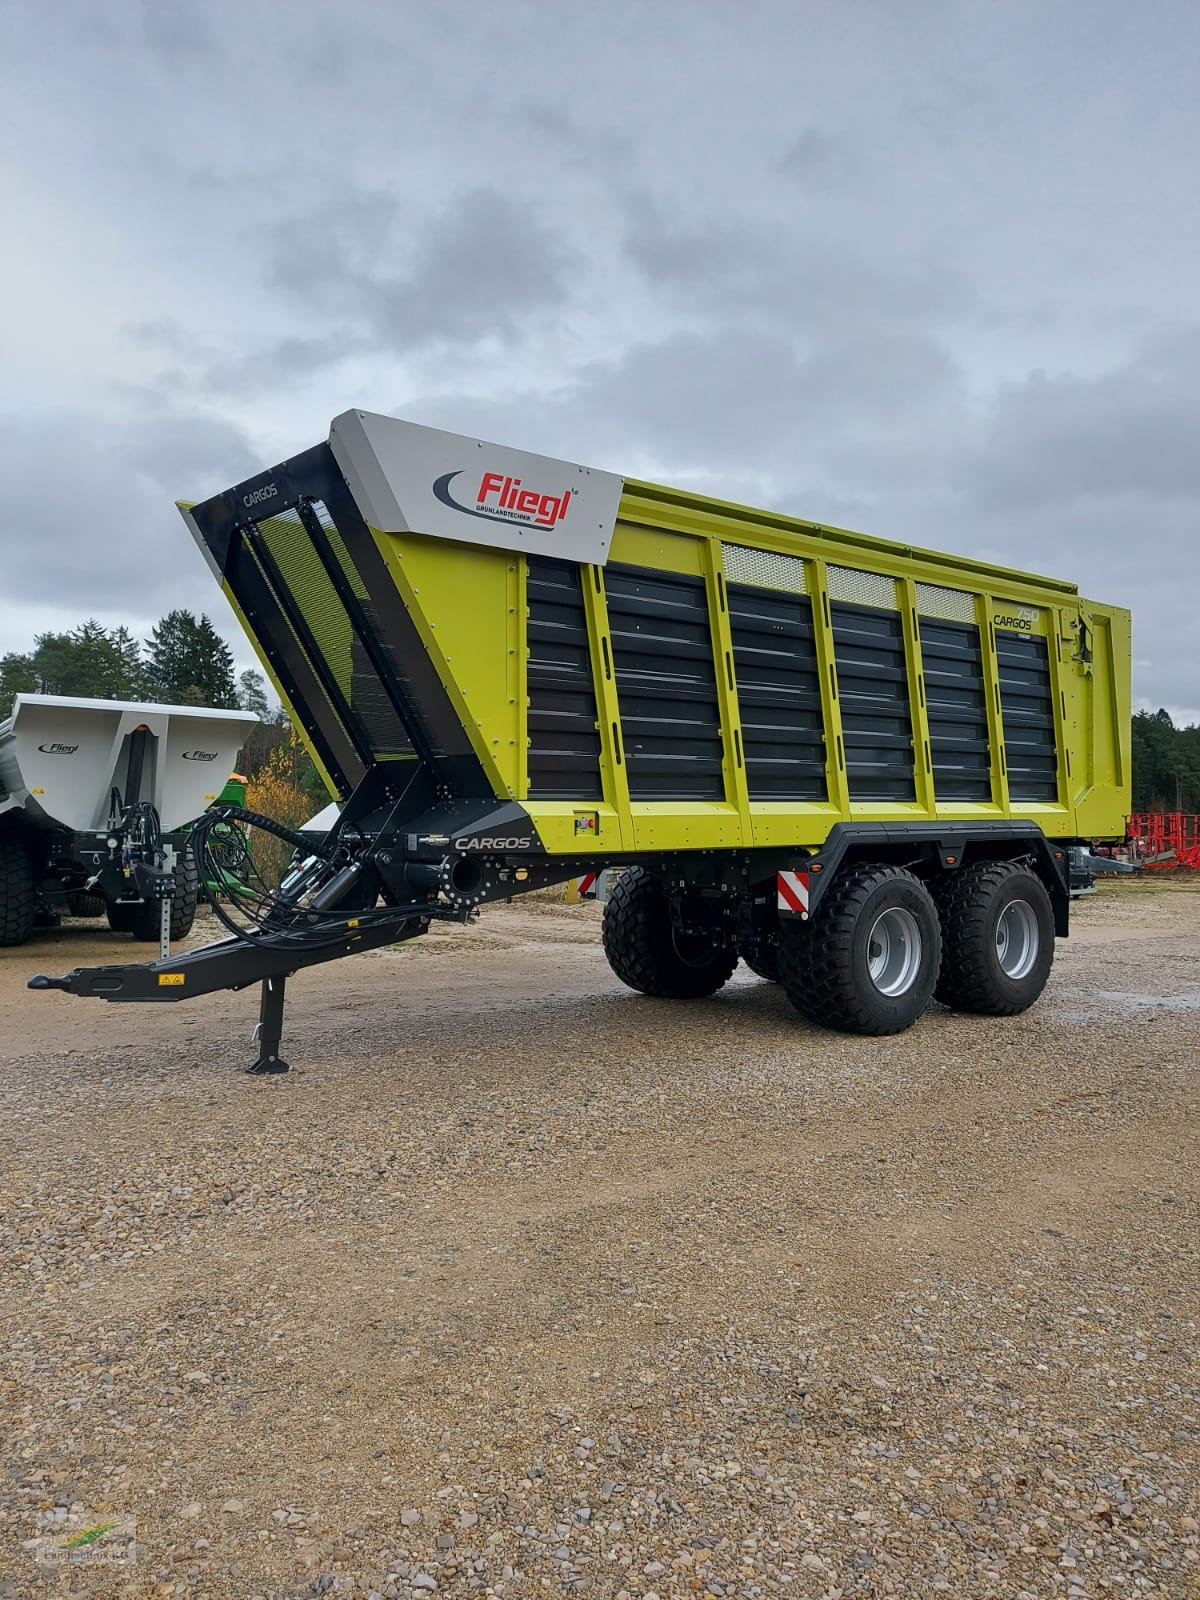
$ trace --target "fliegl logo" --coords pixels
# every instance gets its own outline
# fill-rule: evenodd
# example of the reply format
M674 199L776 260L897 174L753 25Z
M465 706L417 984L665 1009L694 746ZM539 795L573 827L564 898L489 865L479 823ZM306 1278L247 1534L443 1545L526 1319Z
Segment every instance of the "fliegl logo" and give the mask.
M53 742L38 745L39 752L57 755L71 755L77 752L79 744L67 744Z
M182 752L182 759L189 761L194 761L207 763L216 760L217 756L217 752L209 752L198 749Z
M450 486L463 475L461 469L441 476L432 486L433 495L443 504L462 513L494 521L523 523L549 529L565 519L570 508L572 491L567 488L556 494L525 487L521 479L495 472L483 472L472 503L455 497Z

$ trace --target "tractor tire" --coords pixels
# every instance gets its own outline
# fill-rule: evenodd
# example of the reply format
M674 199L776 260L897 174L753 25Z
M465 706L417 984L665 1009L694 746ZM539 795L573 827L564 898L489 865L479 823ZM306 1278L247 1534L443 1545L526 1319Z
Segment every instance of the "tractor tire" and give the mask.
M35 925L36 891L33 859L19 833L10 832L0 838L0 946L16 946L28 941Z
M615 975L629 987L653 997L688 999L707 997L723 986L732 974L738 960L734 948L720 944L699 945L679 935L672 926L668 898L659 880L640 866L631 866L621 874L603 910L602 937L605 954Z
M992 861L964 867L942 879L934 890L942 925L942 964L934 996L953 1010L987 1016L1012 1016L1027 1010L1042 995L1053 964L1055 939L1054 918L1050 897L1040 877L1019 862Z
M170 939L175 941L186 936L191 931L198 902L198 872L190 847L181 853L175 864L176 888L171 904L170 923ZM160 910L158 901L143 901L128 904L116 903L108 905L108 924L114 932L131 934L137 942L158 944L160 939Z
M778 984L781 980L778 943L774 939L760 938L751 940L744 940L739 945L739 954L742 961L755 975L765 981Z
M805 1018L837 1031L870 1036L894 1035L910 1027L927 1008L940 970L941 934L937 908L926 886L909 871L877 863L851 866L839 874L812 922L782 918L779 944L781 981L791 1003Z
M69 895L67 901L68 914L74 918L98 918L106 914L107 903L102 895L77 890Z

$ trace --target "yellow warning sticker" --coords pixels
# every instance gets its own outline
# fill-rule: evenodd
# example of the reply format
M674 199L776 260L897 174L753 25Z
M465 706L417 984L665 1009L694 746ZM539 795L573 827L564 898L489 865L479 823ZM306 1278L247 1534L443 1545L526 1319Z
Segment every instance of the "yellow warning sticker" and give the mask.
M185 974L181 973L160 973L158 976L158 986L183 986L185 982Z
M355 918L347 920L347 928L357 928L360 924L360 919Z

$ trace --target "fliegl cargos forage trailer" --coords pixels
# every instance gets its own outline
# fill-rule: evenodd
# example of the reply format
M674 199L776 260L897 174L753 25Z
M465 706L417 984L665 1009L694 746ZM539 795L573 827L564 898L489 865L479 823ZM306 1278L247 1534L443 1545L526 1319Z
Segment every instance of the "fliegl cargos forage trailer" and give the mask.
M335 418L327 441L182 512L335 796L344 802L339 822L318 845L237 807L214 811L193 833L200 860L222 819L276 832L296 847L291 870L277 889L245 872L245 891L218 909L229 937L167 961L79 970L32 984L112 1001L171 1001L261 982L259 1073L287 1070L279 1052L285 979L300 968L424 934L435 919L469 920L480 906L603 867L621 869L604 913L603 948L616 975L643 994L684 1001L714 994L743 960L816 1023L857 1034L889 1034L912 1025L934 997L956 1010L1002 1017L1038 999L1070 915L1065 853L1073 841L1122 838L1129 804L1130 620L1126 611L1082 599L1073 584L762 512L358 410Z

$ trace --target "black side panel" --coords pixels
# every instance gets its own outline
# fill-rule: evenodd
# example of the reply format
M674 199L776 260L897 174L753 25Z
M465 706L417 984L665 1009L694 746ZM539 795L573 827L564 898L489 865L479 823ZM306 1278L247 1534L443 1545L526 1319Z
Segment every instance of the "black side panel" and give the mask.
M871 801L915 799L914 754L902 625L899 612L836 601L831 608L849 794L852 800Z
M609 564L604 574L630 792L633 799L724 799L722 751L710 628L704 583L698 578Z
M815 650L811 603L809 597L729 582L727 592L744 755L751 799L826 800L826 760L818 667Z
M1047 642L1043 638L997 629L995 633L1010 797L1011 801L1034 801L1057 802L1058 796L1054 715Z
M939 801L991 801L990 758L984 676L978 628L973 625L922 616L919 625L936 796Z
M600 798L602 794L597 711L581 583L583 570L575 563L531 556L527 558L528 720L529 744L528 757L530 799Z

